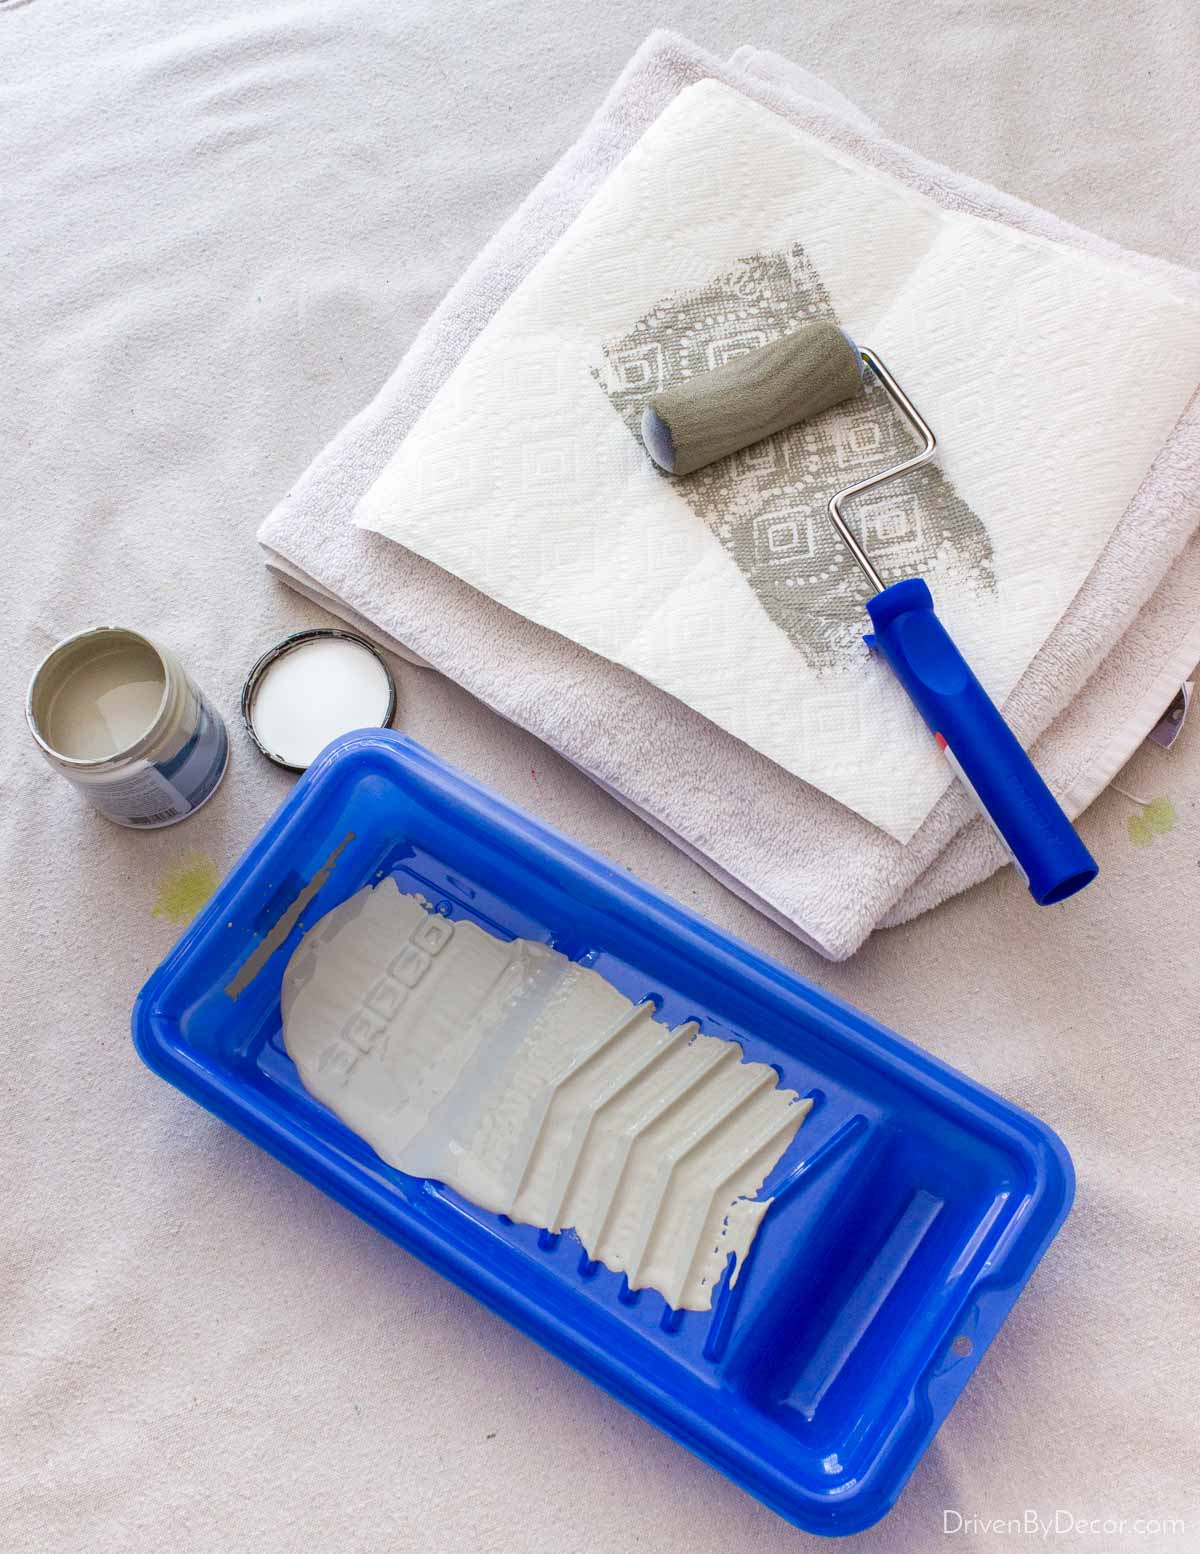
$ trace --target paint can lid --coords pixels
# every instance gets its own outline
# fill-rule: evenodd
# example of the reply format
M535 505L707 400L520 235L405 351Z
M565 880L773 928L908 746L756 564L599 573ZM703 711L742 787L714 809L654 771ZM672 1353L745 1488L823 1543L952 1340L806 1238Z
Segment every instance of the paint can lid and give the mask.
M356 634L336 628L318 628L292 634L260 656L251 669L242 689L241 708L246 729L256 746L270 760L293 771L303 771L334 737L363 727L389 727L396 709L395 680L381 655L371 643Z

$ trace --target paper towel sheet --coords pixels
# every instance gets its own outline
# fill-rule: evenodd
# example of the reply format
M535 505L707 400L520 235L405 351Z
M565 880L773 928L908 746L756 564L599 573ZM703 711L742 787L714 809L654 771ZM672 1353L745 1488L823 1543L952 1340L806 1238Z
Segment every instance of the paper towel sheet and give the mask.
M867 586L827 523L829 494L904 456L908 436L879 389L682 481L662 475L645 456L635 429L646 399L663 387L817 318L833 318L883 357L940 436L939 463L852 504L851 515L885 581L916 573L929 579L941 615L988 691L1001 705L1083 580L1194 388L1200 351L1200 305L1130 269L936 204L715 82L706 80L680 94L485 329L359 505L356 522L392 537L528 617L635 671L895 837L907 842L952 777L899 685L862 644Z

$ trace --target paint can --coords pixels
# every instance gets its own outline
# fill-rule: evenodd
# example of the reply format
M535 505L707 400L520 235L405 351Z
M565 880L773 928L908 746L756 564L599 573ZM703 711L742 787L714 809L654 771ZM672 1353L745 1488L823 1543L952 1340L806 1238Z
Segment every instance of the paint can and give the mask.
M175 655L136 632L113 625L86 629L59 642L34 671L27 696L26 717L34 738L50 765L67 778L102 813L118 824L141 829L164 827L185 819L207 801L222 780L228 760L228 735L220 716L188 677Z

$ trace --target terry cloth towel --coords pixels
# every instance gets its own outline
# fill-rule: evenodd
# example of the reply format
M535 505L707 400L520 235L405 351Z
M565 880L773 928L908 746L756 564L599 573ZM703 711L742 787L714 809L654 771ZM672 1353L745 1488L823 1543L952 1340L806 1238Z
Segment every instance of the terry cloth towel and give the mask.
M1200 281L1181 268L1136 256L927 161L883 138L864 118L777 57L743 49L725 66L675 35L656 32L640 49L583 135L496 236L443 302L381 393L317 460L259 532L270 566L294 586L386 644L439 669L566 756L758 908L830 958L847 957L879 924L901 922L985 877L1006 857L963 789L952 784L908 842L902 844L635 674L497 604L420 556L352 524L355 508L481 331L662 112L697 81L717 81L940 204L1122 263L1175 290L1200 296ZM1071 815L1079 813L1127 759L1200 654L1200 629L1193 603L1200 580L1200 407L1193 397L1071 603L1004 704L1007 717Z

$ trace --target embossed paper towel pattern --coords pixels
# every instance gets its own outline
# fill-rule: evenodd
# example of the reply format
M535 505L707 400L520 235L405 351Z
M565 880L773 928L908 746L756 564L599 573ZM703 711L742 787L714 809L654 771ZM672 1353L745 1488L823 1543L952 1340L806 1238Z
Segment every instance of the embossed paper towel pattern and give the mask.
M359 506L355 521L396 539L526 616L635 671L904 842L952 778L901 689L859 641L857 580L810 519L831 468L804 493L784 479L766 496L752 457L711 493L663 478L630 434L613 356L641 323L689 310L706 289L741 283L754 296L757 256L799 265L789 312L765 287L755 327L770 334L799 321L813 298L890 365L941 437L940 471L851 514L886 559L924 569L945 622L1000 705L1080 585L1194 388L1200 345L1200 307L1134 269L942 207L716 82L701 82L673 102L484 329ZM867 397L808 430L820 466L860 453L875 434L886 465L891 433ZM815 558L808 573L798 566L807 545Z

